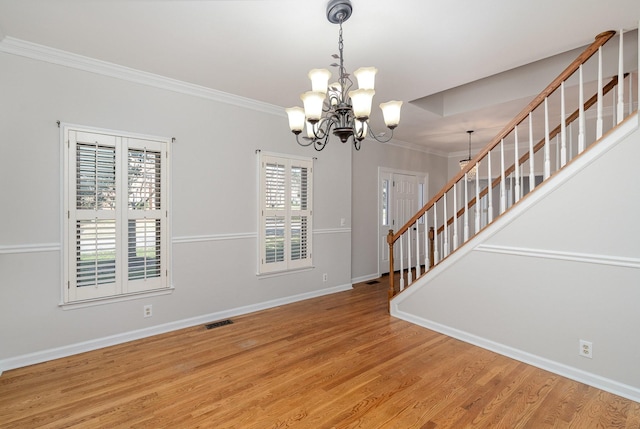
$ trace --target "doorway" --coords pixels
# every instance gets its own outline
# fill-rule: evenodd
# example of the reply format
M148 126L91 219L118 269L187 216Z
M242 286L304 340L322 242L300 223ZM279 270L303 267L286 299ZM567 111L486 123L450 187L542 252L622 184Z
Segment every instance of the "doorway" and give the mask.
M427 174L416 172L388 169L379 167L378 172L378 264L378 271L379 275L389 272L389 247L387 243L387 237L390 229L395 231L406 223L425 203L427 192ZM416 257L416 236L419 235L421 244L424 236L424 220L422 219L412 229L412 262ZM394 271L400 268L399 243L394 246ZM403 252L403 266L407 267L409 262L407 252ZM424 246L420 245L419 259L424 261ZM407 243L404 243L406 249Z

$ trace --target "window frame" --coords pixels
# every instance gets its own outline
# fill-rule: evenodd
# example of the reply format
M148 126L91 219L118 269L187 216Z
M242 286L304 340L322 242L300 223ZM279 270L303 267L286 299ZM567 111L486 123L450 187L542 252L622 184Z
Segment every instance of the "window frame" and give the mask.
M91 305L148 295L166 294L172 291L170 276L171 247L170 242L170 138L157 137L69 124L61 124L61 134L63 166L63 253L62 258L63 270L61 306L80 306ZM88 233L87 248L99 249L107 242L113 245L113 282L100 283L99 250L87 250L89 265L95 260L95 284L83 285L78 275L82 270L83 224L89 233L98 220L113 224L113 232L108 230L105 241L100 241L97 231L93 240ZM92 150L96 151L96 162L86 162L87 169L95 168L95 182L96 196L93 200L94 208L80 207L83 191L83 176L77 163ZM104 188L99 187L98 171L108 171L109 176L112 168L115 183ZM113 166L108 158L104 164L99 164L98 153L106 154L107 150L114 153ZM134 188L142 197L146 204L139 206L133 205ZM100 191L105 189L103 200L111 200L112 204L99 202Z
M261 276L303 270L313 268L313 236L313 159L309 157L303 157L265 152L259 152L258 161L258 235L257 258L257 275ZM267 163L275 166L276 162L284 166L284 194L279 196L285 201L282 207L267 207L266 201L268 193L267 174ZM283 217L283 239L282 260L266 261L266 247L268 242L267 221L268 217ZM292 205L292 167L306 168L306 187L301 185L305 180L300 180L300 194L306 193L306 198L302 197L299 209ZM298 258L292 257L292 245L294 237L292 225L292 221L300 216L300 240L306 244L297 248L299 249Z

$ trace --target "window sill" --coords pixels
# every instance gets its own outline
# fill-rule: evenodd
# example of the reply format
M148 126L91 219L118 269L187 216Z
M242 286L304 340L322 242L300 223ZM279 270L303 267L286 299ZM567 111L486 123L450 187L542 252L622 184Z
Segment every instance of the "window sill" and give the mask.
M170 288L158 289L115 296L65 303L62 302L57 305L64 310L71 310L108 304L156 296L168 295L173 293L175 287L171 286Z

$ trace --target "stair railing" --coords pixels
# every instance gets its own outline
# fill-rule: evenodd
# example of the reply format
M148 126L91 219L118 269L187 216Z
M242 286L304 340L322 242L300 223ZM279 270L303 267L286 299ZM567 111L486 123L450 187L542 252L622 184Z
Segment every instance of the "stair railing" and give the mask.
M589 144L599 140L605 131L614 127L625 118L625 110L630 114L637 109L638 93L638 63L625 66L634 73L625 72L623 31L619 32L617 75L613 75L607 84L603 86L603 46L617 33L610 31L598 34L593 42L553 81L536 97L491 141L405 224L396 232L390 229L387 239L389 246L389 299L404 289L456 250L549 177L586 150ZM596 94L588 100L584 100L585 87ZM553 117L561 124L550 131L549 122ZM566 115L567 107L572 101L575 108L574 113ZM505 169L505 156L512 158L514 163ZM520 157L520 147L523 143L529 146ZM394 271L399 271L399 285L395 284ZM611 122L605 122L605 118L611 116ZM611 92L612 98L603 97ZM499 158L499 164L491 159ZM597 53L595 64L592 58ZM417 234L424 234L423 240ZM448 218L447 212L454 214Z

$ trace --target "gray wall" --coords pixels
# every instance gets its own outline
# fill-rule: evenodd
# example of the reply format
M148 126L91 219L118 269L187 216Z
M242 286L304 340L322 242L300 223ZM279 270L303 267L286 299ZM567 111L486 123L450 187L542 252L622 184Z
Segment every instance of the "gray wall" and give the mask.
M463 252L455 253L422 282L399 296L392 306L393 313L420 324L623 395L636 400L640 400L640 342L636 336L640 323L640 256L638 212L640 208L640 192L634 166L640 154L640 135L636 123L626 129L636 130L616 144L619 138L614 135L558 174L556 180L540 187L540 191L523 200L513 215L499 220L473 240ZM580 339L593 342L593 359L587 359L578 355Z
M353 216L352 227L352 279L356 281L378 277L378 166L396 170L414 171L428 174L427 195L427 201L446 184L447 176L447 158L417 150L390 144L383 144L368 140L363 142L361 150L353 153L353 183L352 212Z
M298 146L288 128L285 114L273 106L257 106L222 102L10 54L0 52L0 127L3 136L0 145L0 194L3 202L0 216L0 370L8 368L7 360L58 349L72 350L75 345L135 332L140 336L220 315L235 309L236 313L351 287L351 149L345 145L333 145L322 153ZM65 310L58 306L61 299L61 145L56 120L67 123L175 138L172 148L172 283L175 287L173 294ZM314 172L314 270L262 279L256 278L257 228L257 150L316 157ZM153 317L144 319L142 309L145 304L153 304ZM340 218L346 218L347 226L340 228ZM327 273L328 281L322 282L322 273Z

